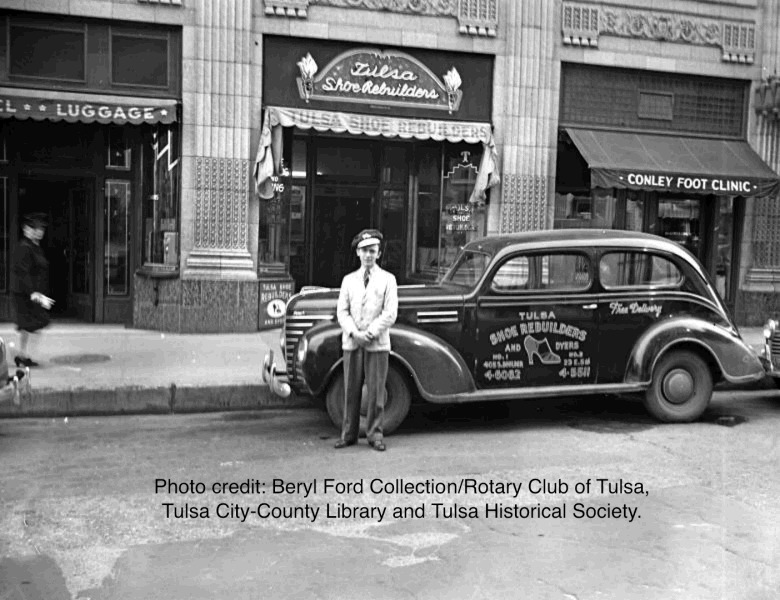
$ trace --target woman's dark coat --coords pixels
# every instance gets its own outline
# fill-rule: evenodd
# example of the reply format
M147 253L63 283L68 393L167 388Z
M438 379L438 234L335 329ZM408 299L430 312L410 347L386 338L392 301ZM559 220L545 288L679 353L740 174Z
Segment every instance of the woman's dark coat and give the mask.
M16 324L18 329L33 332L45 327L50 321L49 312L37 303L33 302L30 297L33 292L47 294L49 278L49 266L43 250L26 237L19 243L14 269L13 288L16 311Z

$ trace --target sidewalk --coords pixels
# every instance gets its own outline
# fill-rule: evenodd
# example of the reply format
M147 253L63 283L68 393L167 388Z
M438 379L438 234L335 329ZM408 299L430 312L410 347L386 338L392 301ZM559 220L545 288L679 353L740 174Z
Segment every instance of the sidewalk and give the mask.
M17 407L10 401L0 401L0 417L23 416L61 416L95 414L150 413L176 413L221 410L244 410L265 407L303 407L311 405L310 399L293 396L286 399L277 398L262 381L261 368L265 354L273 348L277 366L284 368L279 349L279 329L247 334L175 334L126 328L116 325L55 324L41 332L34 358L42 364L30 370L31 391ZM0 336L6 341L10 374L16 370L13 362L19 337L11 323L1 323Z
M264 356L272 348L277 366L283 368L279 347L279 329L247 334L175 334L125 328L114 325L54 324L41 333L35 358L42 366L31 369L31 390L16 407L11 401L0 401L0 417L37 416L59 416L143 413L176 413L255 409L265 407L288 407L299 408L313 406L308 398L292 395L286 399L277 398L262 381L261 370ZM18 337L12 324L4 323L0 325L0 336L7 342L9 365L12 373ZM763 345L762 327L741 328L742 337L758 351Z

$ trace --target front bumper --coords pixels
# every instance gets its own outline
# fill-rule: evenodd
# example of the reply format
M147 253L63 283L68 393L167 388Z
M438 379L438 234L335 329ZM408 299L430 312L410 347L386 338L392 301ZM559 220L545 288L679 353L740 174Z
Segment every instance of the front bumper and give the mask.
M272 350L264 357L262 372L262 381L267 384L274 394L282 398L286 398L290 396L291 392L291 388L287 379L287 375L283 372L278 371L274 361L274 354Z

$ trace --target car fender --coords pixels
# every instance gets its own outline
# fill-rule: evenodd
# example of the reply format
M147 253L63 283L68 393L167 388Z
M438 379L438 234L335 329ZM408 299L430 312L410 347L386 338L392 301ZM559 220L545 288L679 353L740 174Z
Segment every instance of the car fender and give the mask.
M654 367L659 358L667 352L681 346L698 348L706 359L710 359L716 363L724 379L732 384L758 380L764 376L764 370L757 353L741 339L736 331L699 319L688 317L676 317L657 322L644 332L635 345L629 361L625 379L627 383L650 383Z
M421 330L403 325L396 325L390 328L391 348L390 359L397 361L410 377L424 399L452 394L473 392L476 388L468 366L456 349L442 339ZM300 367L307 385L314 396L323 393L334 373L340 368L344 358L341 346L341 329L336 322L319 324L307 331L301 339L306 338L307 348L304 364Z

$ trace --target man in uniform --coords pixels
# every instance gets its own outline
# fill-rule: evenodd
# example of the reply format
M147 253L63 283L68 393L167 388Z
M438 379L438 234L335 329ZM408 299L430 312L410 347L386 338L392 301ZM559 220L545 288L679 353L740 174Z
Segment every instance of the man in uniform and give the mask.
M361 268L344 276L341 286L337 308L338 321L342 329L342 346L344 357L345 399L341 436L335 445L337 449L356 444L359 434L362 384L366 383L368 408L366 427L366 434L369 445L378 451L384 451L386 447L383 440L383 422L390 343L389 329L396 319L398 304L396 276L378 266L377 261L381 255L382 233L375 229L367 229L360 232L352 242L361 263Z

